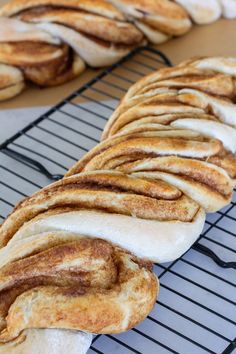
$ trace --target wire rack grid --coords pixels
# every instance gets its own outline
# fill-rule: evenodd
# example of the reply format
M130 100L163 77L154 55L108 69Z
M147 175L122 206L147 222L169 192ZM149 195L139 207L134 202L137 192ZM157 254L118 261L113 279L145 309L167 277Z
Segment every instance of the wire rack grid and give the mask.
M118 335L96 335L88 353L117 354L139 353L143 354L176 353L187 354L214 353L231 354L236 346L235 334L236 330L236 285L235 278L236 196L235 194L232 203L219 212L208 216L203 233L195 245L182 257L177 261L167 264L155 265L154 270L160 280L161 286L160 295L152 312L142 324L128 332ZM161 67L170 65L169 61L162 53L150 48L140 48L103 72L49 111L5 142L0 147L0 222L3 221L18 201L46 185L52 180L60 178L70 166L86 152L99 142L104 125L121 98L130 86L141 77Z

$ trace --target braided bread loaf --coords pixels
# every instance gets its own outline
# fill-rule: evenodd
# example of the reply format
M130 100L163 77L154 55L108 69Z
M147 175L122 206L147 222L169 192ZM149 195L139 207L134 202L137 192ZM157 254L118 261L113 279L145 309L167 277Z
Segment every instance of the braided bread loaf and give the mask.
M236 0L222 0L222 4L217 0L204 1L194 0L179 0L175 1L167 0L70 0L12 0L0 9L0 100L8 99L20 93L25 87L24 81L30 81L42 87L60 85L76 77L84 71L86 64L92 67L97 68L113 64L126 55L134 48L146 44L147 40L152 43L159 44L173 37L181 36L190 30L192 25L189 15L196 23L208 23L217 20L223 11L226 17L234 17Z
M120 7L118 3L114 6L105 0L98 0L94 1L88 0L77 1L53 0L12 0L0 9L0 49L0 62L20 69L25 79L42 86L51 86L61 84L79 75L85 68L85 63L92 67L101 67L113 64L126 55L135 47L146 43L145 37L154 42L160 42L166 39L171 35L179 35L185 32L191 27L191 23L186 12L178 5L166 0L164 6L153 6L152 2L140 3L138 26L128 21L126 17L126 12L122 13L118 8ZM15 87L19 81L14 81L15 86L10 86L7 93L0 91L0 99L9 98L23 90L24 85ZM168 34L158 32L161 24L170 21L170 25L166 25ZM150 20L143 19L144 9L150 12ZM0 74L0 89L2 88L1 79ZM162 15L159 22L160 10ZM8 71L4 74L8 76Z
M189 60L173 68L165 68L143 78L131 87L108 122L103 133L103 141L88 153L69 170L67 177L81 172L86 173L98 170L111 170L162 184L164 182L178 189L186 197L193 200L207 212L215 212L230 203L236 179L236 158L233 154L236 150L236 107L234 103L235 95L236 60L232 58L197 58ZM175 224L175 235L184 220L179 219L178 228ZM194 233L195 228L188 232L189 240ZM159 251L151 251L159 255ZM161 261L167 260L161 257ZM160 228L161 232L165 230Z
M116 333L128 330L146 317L155 303L158 290L158 281L151 271L152 265L148 261L140 259L123 249L108 242L113 239L108 220L109 215L129 215L137 211L140 204L146 205L145 217L153 218L160 213L160 205L156 202L156 209L151 212L148 208L155 206L155 198L148 197L148 190L152 187L154 195L159 193L153 187L154 183L134 179L125 175L110 173L93 173L66 178L47 187L20 203L0 228L1 241L0 258L0 353L38 353L47 352L53 348L56 353L63 353L67 350L66 343L70 341L70 354L78 353L78 343L80 343L80 352L85 354L91 341L91 335L71 332L71 330L83 331L91 333ZM97 239L99 224L96 219L102 220L106 227L100 231L101 237ZM46 340L44 346L35 347L41 339ZM119 193L127 188L129 193ZM89 225L94 225L94 229L88 230ZM60 226L54 218L61 222ZM54 328L59 330L49 331Z
M197 240L204 226L205 211L216 211L230 202L236 177L236 159L234 155L235 111L235 60L230 58L200 58L187 61L176 68L161 70L141 80L130 89L108 123L103 136L104 141L92 150L70 169L65 178L46 187L20 203L0 227L0 353L33 353L35 349L34 338L39 341L46 337L44 352L50 346L55 347L57 354L66 350L60 341L71 343L70 354L74 352L79 341L81 353L85 353L91 340L90 333L117 333L131 328L146 317L154 305L158 291L158 282L151 270L151 261L166 262L178 258ZM60 350L52 341L59 336Z

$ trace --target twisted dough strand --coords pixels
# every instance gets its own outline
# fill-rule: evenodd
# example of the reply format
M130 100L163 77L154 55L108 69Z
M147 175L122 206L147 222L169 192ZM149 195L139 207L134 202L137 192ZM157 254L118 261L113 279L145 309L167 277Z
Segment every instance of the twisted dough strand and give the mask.
M236 178L236 159L233 154L236 150L236 119L235 92L236 62L234 58L217 58L196 58L188 60L173 68L164 68L143 78L131 87L109 120L102 135L103 142L88 153L69 170L67 176L84 171L93 171L101 169L121 171L137 177L161 180L174 185L189 197L193 199L208 212L215 212L230 202Z
M94 67L101 67L113 64L126 55L134 48L146 43L145 37L158 41L168 38L167 34L161 32L160 25L158 18L163 6L153 6L147 2L148 8L140 2L140 12L145 7L147 11L144 18L139 18L137 27L126 17L126 13L119 10L119 4L111 4L105 0L98 0L94 1L86 0L79 1L75 0L66 1L46 0L13 0L0 9L0 62L21 69L24 79L42 86L52 86L61 84L72 79L80 74L85 68L85 64ZM170 23L165 25L164 32L168 31L175 35L179 35L187 31L191 27L191 23L186 12L178 5L168 0L165 0L164 8L171 12L162 14L161 22L167 21L170 15ZM24 89L18 85L17 89L13 86L6 93L2 92L0 99L9 98ZM7 89L4 83L0 78L0 89ZM149 16L151 23L145 23ZM7 75L14 76L8 70ZM44 56L47 52L47 60Z
M0 228L1 243L0 256L0 352L14 345L17 350L22 342L27 344L33 336L31 329L53 328L101 333L117 333L131 328L146 317L154 305L158 291L158 282L151 270L151 261L163 262L177 259L197 240L204 226L205 212L217 210L230 202L236 175L236 162L233 143L227 145L225 136L233 137L235 132L235 109L234 66L230 70L231 59L193 59L175 69L164 69L145 78L130 89L105 129L103 141L86 155L69 171L64 179L48 186L21 202L9 216ZM218 127L212 136L206 128L206 123ZM225 62L220 73L218 69L220 61ZM186 122L199 122L190 128ZM232 70L232 75L224 72Z
M183 209L182 218L192 221L199 208L174 188L164 183L160 185L148 181L127 176L120 173L99 172L79 175L66 178L47 187L21 202L1 226L0 275L0 351L7 352L13 345L18 351L23 344L31 343L34 333L31 329L57 328L60 334L60 329L83 331L93 333L119 333L136 325L146 317L154 305L158 291L158 282L151 270L152 266L150 262L138 258L106 240L119 244L118 240L113 240L112 229L103 230L101 226L112 214L131 218L133 214L148 219L177 218L181 213L176 214L179 207ZM75 223L69 222L70 227L76 226L74 232L62 226L61 230L57 227L47 228L52 217L59 217L62 222L67 215L72 216L75 212ZM86 213L98 216L98 221L93 220L92 225L101 229L100 233L96 231L88 232L82 227L88 227L90 223L86 218ZM191 211L186 217L184 209L189 203L193 205ZM46 336L50 338L51 334L46 331ZM82 212L82 220L78 217ZM163 207L169 202L168 208ZM62 334L67 338L67 332Z
M14 261L9 260L1 269L1 323L6 326L0 337L1 342L12 340L18 336L23 329L30 328L63 328L81 330L94 333L115 333L126 330L136 325L140 320L144 319L153 306L157 291L157 284L154 276L150 271L150 264L140 261L136 258L104 241L82 237L67 233L64 239L57 238L57 232L46 235L51 242L37 247L38 238L29 250L29 254L21 255L23 250L15 243ZM4 319L7 313L6 324Z
M25 82L30 81L40 86L45 87L59 85L71 80L81 74L87 65L95 68L113 64L126 55L136 47L144 45L148 42L158 44L164 42L173 37L181 36L190 30L192 25L191 19L198 23L209 23L219 18L222 13L227 17L235 17L235 0L222 0L222 6L218 0L205 1L193 0L138 0L134 1L128 0L72 0L68 1L62 0L12 0L0 9L0 65L5 64L10 67L1 67L5 70L4 74L0 73L0 100L8 99L20 93L25 87ZM192 75L196 75L195 80L188 88L194 88L200 85L208 88L209 94L217 86L219 95L223 94L232 89L230 81L222 80L222 75L205 77L201 80L198 69L192 69ZM169 86L177 87L186 86L186 78L182 78L182 82L175 78L162 81L162 87ZM20 82L13 73L13 69L19 69L23 78ZM10 77L12 84L8 86L4 80L5 75ZM218 81L222 81L222 85L217 85Z
M161 69L143 78L131 87L106 125L102 137L104 141L90 152L69 171L67 175L82 171L104 168L113 169L141 177L148 177L152 179L160 179L172 184L197 202L208 212L216 211L230 202L234 185L236 180L236 159L233 154L236 150L236 112L235 97L236 59L219 57L201 57L188 60L173 68Z

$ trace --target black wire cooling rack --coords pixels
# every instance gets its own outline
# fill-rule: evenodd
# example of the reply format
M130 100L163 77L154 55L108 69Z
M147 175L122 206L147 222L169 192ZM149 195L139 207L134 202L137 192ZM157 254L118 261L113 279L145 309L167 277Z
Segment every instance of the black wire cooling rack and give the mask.
M235 256L236 218L236 194L232 203L219 212L208 216L203 233L194 246L180 259L169 264L155 265L154 270L161 282L160 295L152 312L141 325L124 334L96 336L88 353L115 354L126 354L130 353L153 354L177 353L186 354L214 353L231 354L236 347L236 270ZM170 61L159 51L149 48L139 48L118 63L106 70L12 137L0 145L0 221L4 219L19 200L31 194L51 181L61 178L65 171L87 151L98 143L104 125L121 98L130 86L141 77L161 67L171 65Z

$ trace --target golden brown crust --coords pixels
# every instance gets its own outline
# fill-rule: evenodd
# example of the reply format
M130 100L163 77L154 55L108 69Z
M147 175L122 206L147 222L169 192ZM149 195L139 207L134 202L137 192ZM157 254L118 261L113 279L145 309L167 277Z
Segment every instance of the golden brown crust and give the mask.
M158 30L168 35L172 35L176 36L181 35L187 32L191 27L191 23L186 12L182 7L175 3L171 1L167 0L139 0L134 2L130 0L109 0L116 6L129 18L136 19L143 23L147 25L152 29Z
M107 2L102 0L13 0L4 6L0 9L0 16L4 16L9 17L21 12L21 11L35 7L44 6L63 7L70 8L87 11L93 13L104 16L110 18L120 20L124 20L124 18L120 12L113 6Z
M161 87L175 88L179 89L184 87L185 88L193 88L198 89L211 94L232 97L234 93L234 87L232 78L228 75L221 74L203 75L203 73L198 75L189 75L163 80L158 81L146 87L139 92L140 95L148 92L151 90Z
M163 68L142 78L133 85L130 88L124 98L124 101L126 101L133 97L138 95L145 90L147 92L157 85L162 81L167 80L186 80L186 78L191 77L196 80L198 76L204 78L209 76L213 78L215 77L214 82L215 80L214 88L211 88L206 81L203 87L199 86L198 89L215 94L221 91L220 95L232 97L233 92L232 83L233 80L231 75L226 70L218 73L214 71L212 66L206 67L202 69L196 65L196 68L194 65L195 61L193 61L189 60L178 66L173 67L169 68ZM223 74L222 78L222 82L216 79ZM194 84L197 85L197 82Z
M193 88L204 92L213 94L215 96L220 95L231 98L235 96L234 80L230 75L224 74L216 74L211 70L203 70L189 66L179 66L171 68L163 68L141 79L130 88L118 107L113 114L107 124L102 135L103 140L116 133L116 125L118 128L126 115L133 114L133 118L128 118L132 121L140 118L140 113L138 116L135 112L137 108L141 108L143 116L146 115L156 115L158 111L157 103L162 101L167 103L166 113L171 113L171 106L167 104L171 97L173 102L179 100L178 95L178 89L185 88ZM189 101L180 101L188 105L195 106ZM156 109L152 106L152 101L156 102ZM182 107L182 113L185 113L186 108ZM204 107L194 105L197 107L204 109ZM205 109L205 113L209 113L209 110ZM146 109L149 104L150 108Z
M230 177L234 179L235 174L236 158L231 154L224 150L219 140L209 139L202 136L184 136L180 130L172 131L145 131L145 126L144 127L145 132L122 135L106 140L92 150L79 161L67 174L67 176L83 171L110 170L114 170L144 178L150 178L157 181L161 180L171 184L181 190L184 194L193 199L204 208L208 211L214 211L229 203L232 197L233 188L233 184ZM176 132L179 136L172 136Z
M40 67L43 65L48 65L52 64L57 65L62 61L62 62L66 60L68 51L68 47L65 45L61 46L57 46L49 44L37 42L27 42L9 43L0 43L0 62L17 66L22 67L26 66Z
M81 11L74 11L73 9L53 8L42 8L41 10L37 8L36 10L32 9L24 12L19 15L20 19L27 22L52 22L64 25L82 33L92 36L101 40L117 44L130 45L139 44L143 39L142 33L131 24L127 22L116 21L108 18Z
M131 0L118 0L117 3L121 3L125 6L130 7L128 6L134 7L138 14L139 11L140 16L143 17L153 14L170 17L171 18L177 18L182 19L186 18L187 15L185 10L180 6L168 0L137 0L135 3Z
M138 172L143 171L159 171L171 173L179 175L182 177L187 178L199 183L207 185L211 189L221 194L227 198L228 196L232 194L232 186L229 179L224 177L226 176L220 170L215 169L209 164L208 164L203 161L194 159L185 159L180 157L174 156L169 156L165 157L160 157L151 159L147 159L142 161L139 160L131 163L125 163L118 167L117 170L126 173Z
M236 122L235 118L236 112L236 107L233 102L235 95L234 72L236 73L234 58L196 58L185 62L174 68L165 68L143 78L131 87L111 117L106 126L102 135L102 141L114 135L130 134L142 132L148 132L174 130L182 129L191 131L200 135L219 139L223 144L226 149L232 152L236 152ZM183 106L179 106L180 102Z
M85 65L83 61L69 49L67 45L58 46L37 42L20 42L16 43L0 43L0 62L9 63L20 68L24 74L25 79L35 83L40 86L53 86L62 84L76 77L85 69Z
M71 53L68 57L66 62L60 67L55 65L37 68L28 67L24 68L25 77L29 80L35 83L40 86L47 87L57 86L74 79L84 71L86 67L84 63L81 58L74 53Z
M142 90L151 86L160 81L170 79L183 77L191 75L203 75L203 71L197 68L192 67L188 65L187 66L188 62L186 65L180 66L176 66L169 68L161 68L160 70L156 71L155 72L145 76L139 80L133 85L130 88L126 94L123 101L127 100L136 95ZM213 73L209 70L205 71L205 75Z
M215 212L231 201L236 169L236 157L232 154L236 149L236 107L232 101L235 95L234 78L236 71L236 61L232 58L193 58L173 68L163 68L141 79L130 88L109 120L103 132L101 145L95 148L81 159L66 175L72 174L78 171L87 171L101 168L106 169L117 170L143 178L160 179L173 185L181 190L184 194L193 199L207 211ZM212 149L213 140L216 149ZM205 145L205 156L202 150Z
M0 99L6 99L20 92L24 87L24 81L30 81L40 86L53 86L62 84L78 76L85 68L85 64L79 56L75 54L69 46L64 44L60 44L60 40L52 36L48 33L35 27L15 19L3 18L0 22L0 26L5 31L0 39L0 63L3 63L14 66L21 70L21 81L4 89L0 94Z
M6 22L7 28L0 40L0 62L14 65L22 69L25 79L33 82L41 86L52 86L59 85L76 77L83 71L85 66L84 62L90 66L99 67L112 64L125 55L137 45L143 42L143 34L132 24L127 22L121 12L106 1L100 0L84 0L80 1L76 0L65 1L45 0L38 1L32 0L21 1L15 0L1 8L0 12L4 19L1 23L2 28ZM0 95L7 98L21 90L19 86L5 90ZM27 22L37 22L31 25ZM72 55L72 49L77 55Z
M96 146L87 153L77 162L69 170L65 175L68 176L84 171L89 162L91 161L99 155L109 150L113 152L113 147L116 148L120 143L124 147L127 140L128 144L131 140L131 144L134 145L133 141L137 139L143 144L151 139L162 144L163 142L165 145L165 138L172 146L174 152L174 147L175 141L172 141L172 138L180 140L180 145L182 144L181 140L192 142L194 145L194 141L198 142L196 146L200 146L202 141L209 142L210 140L200 135L187 130L165 130L163 131L148 131L133 133L126 132L126 133L117 135L100 143L100 144ZM215 144L216 149L213 154L221 151L222 146L220 142L215 141L216 145ZM148 154L147 150L144 154L140 153L146 157L147 155L154 156L151 150ZM207 155L211 153L210 149ZM158 155L158 151L154 154Z
M221 151L222 147L221 143L216 140L209 140L201 141L190 139L162 137L149 137L145 138L136 138L125 141L100 154L87 164L86 171L93 170L106 169L106 163L117 157L126 156L133 156L139 158L139 154L143 154L150 157L170 155L174 155L186 157L194 157L200 159L206 159L217 154Z
M24 200L20 203L2 225L0 230L1 240L1 246L6 245L20 227L26 222L31 220L38 215L46 211L60 207L73 207L79 209L88 209L105 210L106 212L133 216L149 220L177 220L191 222L200 208L194 202L180 193L175 187L171 187L168 183L130 177L117 172L91 172L66 178L47 187L38 192L31 197Z
M86 166L89 162L91 160L98 155L107 150L120 143L138 138L153 138L158 137L156 138L163 136L158 132L137 132L139 133L128 134L130 133L122 134L118 135L104 141L103 141L92 149L87 153L77 162L73 165L65 175L66 176L70 176L74 174L82 172ZM188 139L188 136L181 134L180 133L179 137L183 136ZM168 136L169 134L165 132L164 136ZM175 136L178 137L178 135Z
M163 102L156 97L148 100L129 109L119 116L119 117L111 126L104 130L105 134L103 134L103 139L110 137L116 134L122 128L127 124L137 120L137 119L146 117L155 116L161 116L166 114L187 113L193 114L204 113L204 111L199 108L196 108L191 106L176 102ZM177 100L173 96L173 101Z
M150 116L138 119L132 122L127 124L120 129L116 135L127 134L131 134L153 130L153 131L170 130L175 130L174 123L180 120L188 119L201 121L209 121L218 122L218 119L214 116L209 114L199 113L171 113L169 114L165 114L158 116ZM189 131L189 134L194 134L194 132ZM177 129L176 133L179 131ZM197 131L196 134L197 136Z
M158 290L158 281L152 272L150 263L142 261L105 241L97 239L90 239L82 237L75 240L72 234L67 236L67 241L60 241L55 233L55 244L44 245L44 249L31 248L29 252L22 255L19 248L18 253L18 259L10 261L0 268L1 279L0 286L0 310L1 328L0 341L4 343L17 337L22 330L29 328L58 328L82 330L94 333L114 333L126 330L134 326L148 315L155 303Z
M214 156L210 158L209 157L209 162L214 164L226 170L230 177L234 180L236 180L236 156L231 153L223 151L219 156Z

